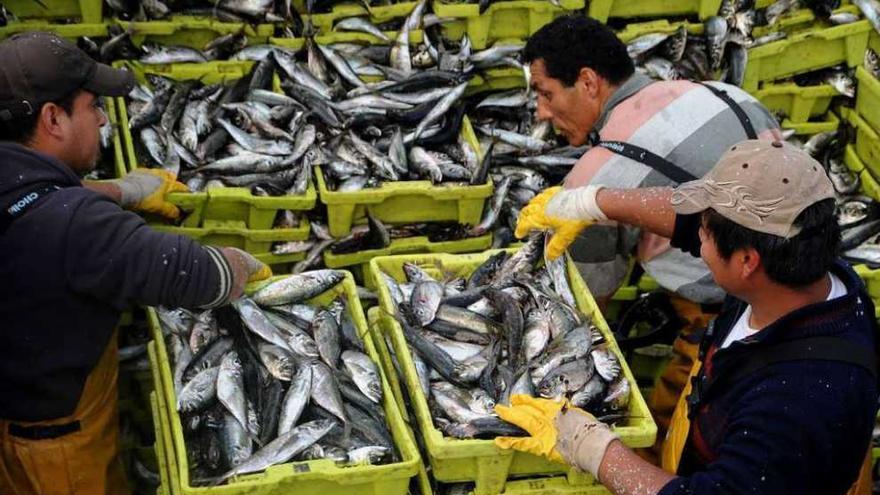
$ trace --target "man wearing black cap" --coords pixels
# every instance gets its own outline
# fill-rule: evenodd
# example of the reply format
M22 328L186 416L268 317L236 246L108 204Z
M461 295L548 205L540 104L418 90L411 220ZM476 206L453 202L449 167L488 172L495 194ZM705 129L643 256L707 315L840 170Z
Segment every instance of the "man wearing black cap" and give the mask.
M0 457L0 494L95 494L128 492L118 457L117 378L118 368L114 330L122 311L133 304L212 309L240 296L246 282L270 276L270 269L240 249L204 247L186 237L155 232L138 216L120 208L119 204L174 217L178 210L163 200L164 194L183 186L163 171L137 172L111 183L83 184L77 176L94 168L99 154L99 130L106 122L98 97L127 95L134 83L131 74L93 61L69 42L49 33L25 33L0 43L0 281Z

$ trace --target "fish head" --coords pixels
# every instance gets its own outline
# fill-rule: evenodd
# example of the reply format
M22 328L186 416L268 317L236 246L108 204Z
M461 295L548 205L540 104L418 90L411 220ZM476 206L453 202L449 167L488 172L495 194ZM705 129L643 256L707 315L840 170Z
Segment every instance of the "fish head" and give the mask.
M564 373L550 373L540 381L537 387L537 392L541 397L549 399L559 399L564 397L568 384L568 376Z
M611 88L611 84L591 68L586 67L581 70L576 81L571 85L548 74L544 59L538 59L530 63L530 86L537 96L537 105L536 118L540 121L549 121L558 134L563 137L573 146L580 146L587 142L588 135L593 128L602 110L604 98L599 97Z

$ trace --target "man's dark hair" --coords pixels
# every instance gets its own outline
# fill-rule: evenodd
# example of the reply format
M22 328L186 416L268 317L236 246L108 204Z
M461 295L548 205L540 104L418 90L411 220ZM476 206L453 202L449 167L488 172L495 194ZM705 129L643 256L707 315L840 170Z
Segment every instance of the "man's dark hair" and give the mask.
M24 145L27 145L31 140L36 130L38 120L43 105L50 102L44 102L37 107L31 115L20 117L7 122L0 121L0 141L9 141ZM72 114L74 101L83 90L77 89L69 94L52 102L61 107L67 114Z
M802 229L800 233L789 239L752 230L735 223L711 209L703 213L704 225L713 238L719 254L724 259L728 261L736 250L752 247L761 255L761 261L770 280L789 287L802 287L817 281L828 272L837 255L841 237L840 230L835 213L834 199L826 199L808 207L797 217L795 224Z
M527 64L540 59L544 62L548 76L559 80L566 86L573 86L581 69L588 66L612 84L621 84L634 73L634 65L627 52L626 46L611 29L594 19L582 16L562 16L544 26L528 39L524 51L524 57Z

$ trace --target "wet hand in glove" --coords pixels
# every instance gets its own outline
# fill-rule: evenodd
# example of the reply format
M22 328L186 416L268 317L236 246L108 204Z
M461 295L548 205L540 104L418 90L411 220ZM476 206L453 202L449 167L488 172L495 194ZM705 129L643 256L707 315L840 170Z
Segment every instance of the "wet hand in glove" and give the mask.
M272 276L271 268L267 265L261 262L245 251L237 248L228 247L220 248L229 265L232 272L233 279L232 288L230 292L229 300L237 300L244 292L246 283L263 280Z
M155 169L138 169L131 172L116 182L121 194L120 205L138 211L158 214L171 219L177 219L180 215L179 208L164 199L167 193L188 191L186 185L176 181L175 175L165 170Z
M581 188L567 189L558 186L547 189L532 199L520 213L515 234L519 238L524 238L531 230L552 230L553 235L546 247L547 256L551 259L555 259L562 255L582 230L597 221L608 220L596 203L596 195L602 186L589 185Z
M567 463L591 474L598 479L598 471L608 445L618 437L607 425L598 421L595 417L579 408L567 407L565 402L531 397L524 395L513 395L511 399L511 406L495 406L496 413L504 420L516 425L530 433L531 437L499 437L494 440L499 448L508 448L543 456L553 461Z

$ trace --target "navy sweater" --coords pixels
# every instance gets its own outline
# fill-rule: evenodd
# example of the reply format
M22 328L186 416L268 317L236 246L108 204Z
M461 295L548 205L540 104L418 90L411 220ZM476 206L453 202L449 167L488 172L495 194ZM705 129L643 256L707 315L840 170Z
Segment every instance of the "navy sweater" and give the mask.
M868 448L877 411L878 392L876 379L865 369L848 363L812 360L778 363L730 384L711 397L696 413L677 477L660 490L661 495L696 494L770 494L827 495L844 494L855 480ZM746 306L744 302L731 299L715 322L708 343L704 369L710 379L736 369L753 349L810 336L836 336L874 349L876 328L873 305L861 281L849 266L842 261L835 263L832 272L846 284L847 296L805 307L787 315L756 334L720 350L721 345ZM699 241L692 218L679 217L672 245L699 255Z
M62 189L49 193L0 234L0 345L0 419L31 421L54 419L73 413L86 379L109 342L122 310L134 304L198 307L216 301L224 291L217 259L218 253L182 236L157 232L149 228L138 215L124 210L107 198L83 188L78 177L61 162L24 147L0 141L0 208L6 209L36 184L58 184Z

